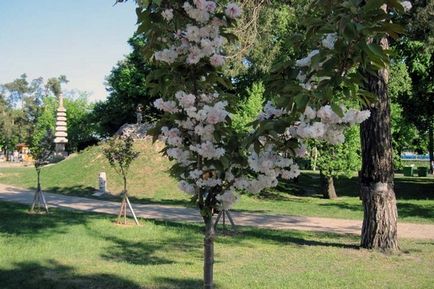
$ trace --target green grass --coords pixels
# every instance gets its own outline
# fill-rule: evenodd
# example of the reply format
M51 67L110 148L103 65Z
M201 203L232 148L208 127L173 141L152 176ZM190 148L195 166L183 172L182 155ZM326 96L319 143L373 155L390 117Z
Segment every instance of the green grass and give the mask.
M202 226L149 221L142 221L142 227L129 227L114 225L114 217L80 212L53 209L49 215L31 215L27 213L27 206L0 203L0 288L5 289L73 289L77 288L108 289L186 289L201 288L202 264ZM334 234L263 230L244 228L237 237L219 236L216 241L215 289L266 289L383 288L432 288L432 278L434 274L434 242L400 240L401 254L389 255L357 249L359 238L352 236L338 236Z
M241 200L234 208L238 210L255 211L260 213L341 218L350 219L361 219L363 215L361 202L358 197L358 178L341 178L336 181L336 189L339 196L337 200L324 200L319 193L319 177L317 173L311 172L304 172L300 178L299 184L291 184L257 196L242 196ZM92 147L83 152L55 165L44 168L42 174L43 190L66 194L85 196L91 196L97 187L97 177L100 171L107 172L109 190L116 195L121 191L121 180L109 166L103 155L100 147ZM167 172L170 162L159 154L161 147L152 144L148 141L143 141L136 144L137 149L141 151L139 159L132 164L129 180L129 191L133 202L168 204L187 206L191 205L187 196L178 190L176 182ZM400 221L420 223L434 223L434 180L432 176L425 178L407 177L397 174L395 180L398 203L398 210ZM27 188L35 188L35 173L33 168L0 168L0 183L4 183Z
M110 166L103 154L101 146L93 146L80 153L71 156L66 160L53 165L44 167L41 174L43 189L49 191L58 193L85 196L89 196L93 194L98 187L98 174L103 171L107 173L108 183L108 190L114 195L119 195L123 187L121 178ZM135 143L135 148L141 152L137 160L132 163L129 176L129 194L132 196L139 196L144 201L149 200L149 202L169 202L175 200L186 200L186 196L179 193L176 181L168 175L167 171L171 163L158 152L163 148L158 144L154 145L149 141L139 141ZM34 188L36 185L36 174L33 167L25 168L0 168L0 183L14 185L26 188Z
M299 184L288 186L280 186L277 191L267 192L255 197L243 196L241 200L234 208L238 210L253 211L268 214L279 214L308 216L327 217L351 219L363 219L363 210L361 201L359 198L358 180L356 177L350 178L340 178L335 182L337 193L339 198L335 200L322 199L319 186L319 174L312 172L305 172L300 177ZM397 199L398 212L400 221L404 222L427 223L434 223L434 178L431 177L427 178L405 177L401 175L395 175L395 191Z

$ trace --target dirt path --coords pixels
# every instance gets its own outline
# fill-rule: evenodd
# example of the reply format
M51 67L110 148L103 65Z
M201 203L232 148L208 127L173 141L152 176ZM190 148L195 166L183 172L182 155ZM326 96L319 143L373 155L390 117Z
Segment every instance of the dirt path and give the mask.
M240 212L231 212L233 219L237 225L282 230L297 230L327 232L342 234L352 234L359 235L361 230L361 221L327 218L274 215L264 215L252 213ZM201 218L197 210L182 207L152 204L132 204L137 215L142 218L149 219L164 220L176 222L201 222ZM120 203L108 201L46 193L47 201L50 207L71 209L116 215L119 211ZM434 225L424 224L398 223L398 233L400 238L413 239L434 240ZM25 204L31 204L35 192L0 184L0 200Z

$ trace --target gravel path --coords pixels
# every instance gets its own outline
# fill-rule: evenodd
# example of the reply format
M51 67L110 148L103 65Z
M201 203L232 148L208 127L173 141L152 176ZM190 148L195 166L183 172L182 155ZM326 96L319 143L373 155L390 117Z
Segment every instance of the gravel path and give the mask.
M231 212L232 217L237 225L282 230L301 230L308 231L329 232L341 234L351 234L360 235L362 221L327 218L309 217L275 215L265 215L243 212ZM137 216L142 218L180 222L201 222L201 218L197 210L183 207L152 204L132 204ZM79 197L61 195L57 194L45 193L49 207L64 208L116 215L118 214L120 203ZM430 240L434 240L434 225L424 224L398 223L398 233L400 238ZM35 192L27 190L0 184L0 200L25 204L31 204Z

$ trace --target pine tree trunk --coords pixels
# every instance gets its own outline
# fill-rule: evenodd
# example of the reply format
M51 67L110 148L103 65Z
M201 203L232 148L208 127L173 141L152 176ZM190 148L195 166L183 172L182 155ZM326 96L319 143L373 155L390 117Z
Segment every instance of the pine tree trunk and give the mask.
M362 202L364 207L364 217L361 238L361 247L371 249L378 249L389 252L398 250L397 225L397 213L396 200L394 190L391 132L390 117L390 105L387 87L388 77L388 73L387 69L383 69L375 75L371 74L366 75L368 82L369 91L378 96L378 102L374 104L370 107L371 117L366 121L361 124L362 168L360 176ZM386 38L381 39L381 43L383 47L388 47L388 42Z
M215 233L214 226L212 220L212 216L204 217L205 226L204 249L204 289L214 289L213 282L213 276L214 254L214 245Z
M337 197L336 190L335 192L334 180L332 176L327 176L326 178L325 187L323 191L323 194L324 198L329 199L336 199Z

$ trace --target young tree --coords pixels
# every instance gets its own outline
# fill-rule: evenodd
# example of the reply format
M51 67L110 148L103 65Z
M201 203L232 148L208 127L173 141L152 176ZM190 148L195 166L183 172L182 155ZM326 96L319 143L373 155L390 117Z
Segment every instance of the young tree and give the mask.
M339 115L332 111L330 106L319 107L318 111L311 108L305 110L308 101L302 103L302 109L292 109L276 108L268 101L258 119L260 125L257 132L241 140L231 124L231 112L236 107L231 90L231 81L222 73L226 60L224 53L224 37L231 43L235 39L227 30L242 13L238 5L230 3L224 6L212 1L198 1L192 3L181 1L147 1L145 5L139 8L139 31L143 32L148 40L144 53L145 57L154 59L157 65L156 69L149 74L147 81L152 88L151 92L162 97L155 101L154 105L164 113L153 131L155 139L159 138L166 143L165 154L175 161L171 171L180 181L180 188L193 196L205 224L204 251L204 288L209 289L213 288L214 243L215 235L213 217L222 207L228 209L237 198L237 191L246 190L252 193L258 193L264 189L277 186L278 178L289 179L298 176L299 170L293 159L300 147L298 139L322 139L334 143L341 142L344 128L350 124L359 123L368 117L367 113L354 110L341 109ZM288 120L292 136L287 137L286 147L279 147L271 142L283 137L276 132L280 129L288 127ZM284 116L284 123L276 124L273 120ZM296 123L301 117L302 123Z
M263 84L261 82L255 83L246 91L248 95L246 100L240 103L236 113L232 117L232 122L234 129L240 133L245 133L249 132L253 128L251 124L257 117L260 113L263 107L264 99L264 95L265 89Z
M237 198L237 190L243 189L259 192L264 188L277 185L277 177L283 173L287 178L294 177L298 172L298 167L289 159L284 158L272 151L272 146L267 146L267 150L258 153L252 152L247 160L241 141L231 125L230 111L237 105L231 92L231 82L224 74L222 69L226 60L223 54L224 37L233 42L233 36L226 31L241 14L240 8L232 2L222 7L213 1L194 1L194 3L181 1L149 1L148 5L140 7L138 30L143 32L148 40L144 54L146 58L155 58L157 67L149 75L147 81L152 88L151 93L163 97L155 101L155 106L165 113L153 131L155 138L159 137L166 142L165 154L175 161L172 172L180 181L180 188L193 197L205 224L204 249L204 288L209 289L213 288L214 243L215 235L213 217L222 207L229 208ZM248 179L244 171L249 164L255 167L255 175ZM291 171L284 170L285 167L292 167ZM265 167L258 164L265 163Z
M31 141L30 150L32 157L37 176L37 189L30 210L32 213L35 209L40 211L42 205L44 210L48 213L48 206L43 192L41 186L41 171L43 166L49 163L49 160L53 153L55 148L53 135L51 130L50 129L44 130L35 131L32 137Z
M320 171L321 179L321 188L324 198L329 199L333 199L337 198L336 190L334 184L334 179L341 176L351 177L353 173L359 171L361 163L360 156L360 144L359 131L356 127L352 127L345 132L345 143L337 145L332 145L322 142L315 145L318 151L317 165Z
M139 223L133 209L128 197L127 182L127 178L130 165L138 156L139 152L135 151L134 146L134 141L131 136L123 138L119 137L115 137L109 140L106 146L103 150L103 152L109 163L114 169L123 179L123 187L121 207L118 219L119 221L123 214L125 225L126 223L126 218L127 204L133 216L135 221L138 226Z

